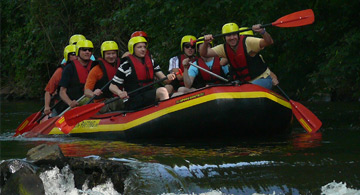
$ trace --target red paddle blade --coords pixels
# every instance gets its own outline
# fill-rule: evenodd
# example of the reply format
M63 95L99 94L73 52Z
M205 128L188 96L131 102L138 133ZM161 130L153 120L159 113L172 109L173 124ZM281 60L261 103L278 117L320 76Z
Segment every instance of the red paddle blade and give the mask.
M74 108L66 112L64 115L67 125L72 126L73 126L80 122L89 118L98 112L104 105L105 107L105 103L91 103L93 104L89 104Z
M308 25L313 23L315 19L314 14L312 9L306 9L308 10L304 10L296 12L293 13L282 17L272 23L273 26L282 27L296 27L301 26Z
M30 130L34 125L33 126L34 121L38 118L39 115L40 117L41 112L36 112L38 113L34 113L27 118L20 124L16 130L15 135L13 136L17 136L26 132ZM35 126L37 124L36 122Z
M322 125L322 123L311 111L301 104L292 100L290 100L290 102L292 106L292 110L295 116L298 120L300 124L304 127L304 129L310 133L314 133L318 130L319 130Z
M36 137L41 134L47 135L55 126L55 123L59 117L54 117L42 122L31 129L31 132L29 129L29 132L25 134L25 137Z
M69 126L65 120L64 116L60 117L56 122L55 125L65 134L71 133L70 132L75 126L76 125L70 126Z

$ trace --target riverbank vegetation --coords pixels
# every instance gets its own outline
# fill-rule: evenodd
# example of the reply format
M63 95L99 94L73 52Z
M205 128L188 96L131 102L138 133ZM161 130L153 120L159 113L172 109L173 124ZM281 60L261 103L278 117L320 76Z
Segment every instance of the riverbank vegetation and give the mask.
M315 23L308 26L289 28L270 27L266 29L273 37L275 44L261 52L266 61L279 78L280 84L292 98L300 100L321 99L328 96L333 100L358 100L360 96L360 32L359 27L360 13L357 9L360 5L360 1L349 1L345 3L339 0L287 1L277 0L264 2L259 0L245 1L225 0L192 1L180 0L176 1L154 0L136 1L116 0L102 1L80 0L63 0L59 1L37 0L2 0L1 6L1 91L11 94L15 97L30 98L40 98L49 79L63 57L63 49L68 43L69 37L74 34L83 34L95 44L95 56L100 56L100 46L103 41L110 40L116 41L119 45L121 53L127 51L127 43L132 32L138 30L144 30L150 37L150 43L149 48L164 71L167 70L169 58L179 54L180 38L188 33L199 37L207 33L220 34L222 25L229 22L234 22L241 26L251 26L258 23L264 24L273 22L278 18L296 11L307 9L313 9L315 16ZM219 38L216 43L222 43L223 39Z

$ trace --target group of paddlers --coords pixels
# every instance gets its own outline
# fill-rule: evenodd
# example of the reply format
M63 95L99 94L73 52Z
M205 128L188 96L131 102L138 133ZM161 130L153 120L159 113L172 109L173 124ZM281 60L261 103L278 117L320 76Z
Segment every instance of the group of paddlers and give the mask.
M80 34L73 35L69 41L69 45L64 48L64 59L51 78L45 89L45 100L44 113L51 116L57 116L66 109L89 103L93 100L99 102L119 96L119 100L108 104L101 109L101 113L120 110L135 110L175 96L190 92L214 83L225 82L214 76L224 77L230 80L252 83L269 89L278 84L277 76L270 71L259 52L267 46L273 44L273 40L268 32L258 24L248 28L240 28L234 23L227 23L222 27L225 43L216 46L212 45L214 37L210 34L198 39L194 36L188 35L182 37L180 46L181 54L170 59L168 68L169 74L165 75L161 70L160 66L155 63L153 57L148 49L148 35L142 31L134 31L128 43L128 51L119 58L119 47L115 41L106 41L102 43L100 49L101 57L95 59L93 55L93 43ZM155 87L151 85L157 79L164 80L164 87ZM58 99L58 103L51 107L51 99ZM261 34L261 38L255 37L254 33ZM142 90L135 90L142 87Z

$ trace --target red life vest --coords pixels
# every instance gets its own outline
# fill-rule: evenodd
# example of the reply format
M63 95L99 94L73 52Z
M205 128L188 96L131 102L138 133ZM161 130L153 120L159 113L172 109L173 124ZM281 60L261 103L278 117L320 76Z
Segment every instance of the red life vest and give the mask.
M148 53L145 55L144 62L145 63L143 63L138 59L132 55L130 55L128 56L135 70L137 76L137 80L138 80L140 86L145 86L145 85L150 83L153 82L154 78L154 70L152 61L150 56Z
M108 82L108 81L112 80L112 79L116 73L117 70L120 65L120 58L117 58L117 63L115 67L107 62L107 61L101 58L98 58L99 62L98 66L99 65L103 73L103 75L95 84L94 90L95 89L100 89L104 87ZM111 92L110 91L108 87L107 87L103 89L103 93L100 95L95 97L96 101L97 100L105 98L109 98L115 96L117 96Z
M235 53L229 45L225 43L224 45L225 51L227 58L228 59L230 64L234 70L236 74L236 76L234 76L238 78L242 81L247 81L251 80L251 78L249 74L249 69L246 58L244 45L242 44L245 37L246 36L240 36L240 39L237 46L236 53Z
M120 64L120 58L117 58L117 63L115 67L110 64L105 60L101 58L98 59L103 63L104 67L101 66L101 67L103 71L104 77L106 73L107 75L108 81L112 79L116 73L117 70ZM105 67L105 71L104 73L104 69Z
M258 53L254 56L250 56L247 52L245 41L246 41L247 36L240 36L240 39L237 46L236 53L233 51L229 45L225 43L224 45L224 49L231 68L230 74L233 76L233 79L238 79L241 81L248 81L257 77L267 70L267 66L262 59Z
M190 58L183 54L179 56L178 55L179 64L179 68L180 68L182 72L184 72L184 68L182 64L183 60L187 58ZM191 61L191 62L195 62L197 59L197 57L193 57Z
M87 77L89 72L91 68L92 62L94 61L90 60L89 62L86 66L85 68L78 60L73 60L73 62L74 62L77 73L79 80L79 81L81 84L85 84L86 82Z
M221 75L221 70L220 59L219 57L215 57L213 63L213 65L211 69L207 66L205 62L202 58L198 58L197 60L197 64L201 67L218 75ZM200 74L204 81L215 81L219 82L220 80L217 78L204 71L200 69L199 70Z

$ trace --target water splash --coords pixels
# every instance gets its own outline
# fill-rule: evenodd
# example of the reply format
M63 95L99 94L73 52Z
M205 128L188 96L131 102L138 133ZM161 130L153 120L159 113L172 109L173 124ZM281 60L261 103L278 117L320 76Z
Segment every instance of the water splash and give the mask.
M91 189L88 188L86 183L83 185L81 190L75 188L74 176L69 167L70 166L66 166L60 170L56 167L51 170L46 171L40 174L40 177L44 185L46 195L84 195L121 195L114 188L110 180L109 180L104 184L96 186Z
M321 195L360 195L360 190L356 190L351 188L347 188L346 185L346 183L341 183L343 182L338 183L334 181L330 183L329 183L324 186L321 187Z

